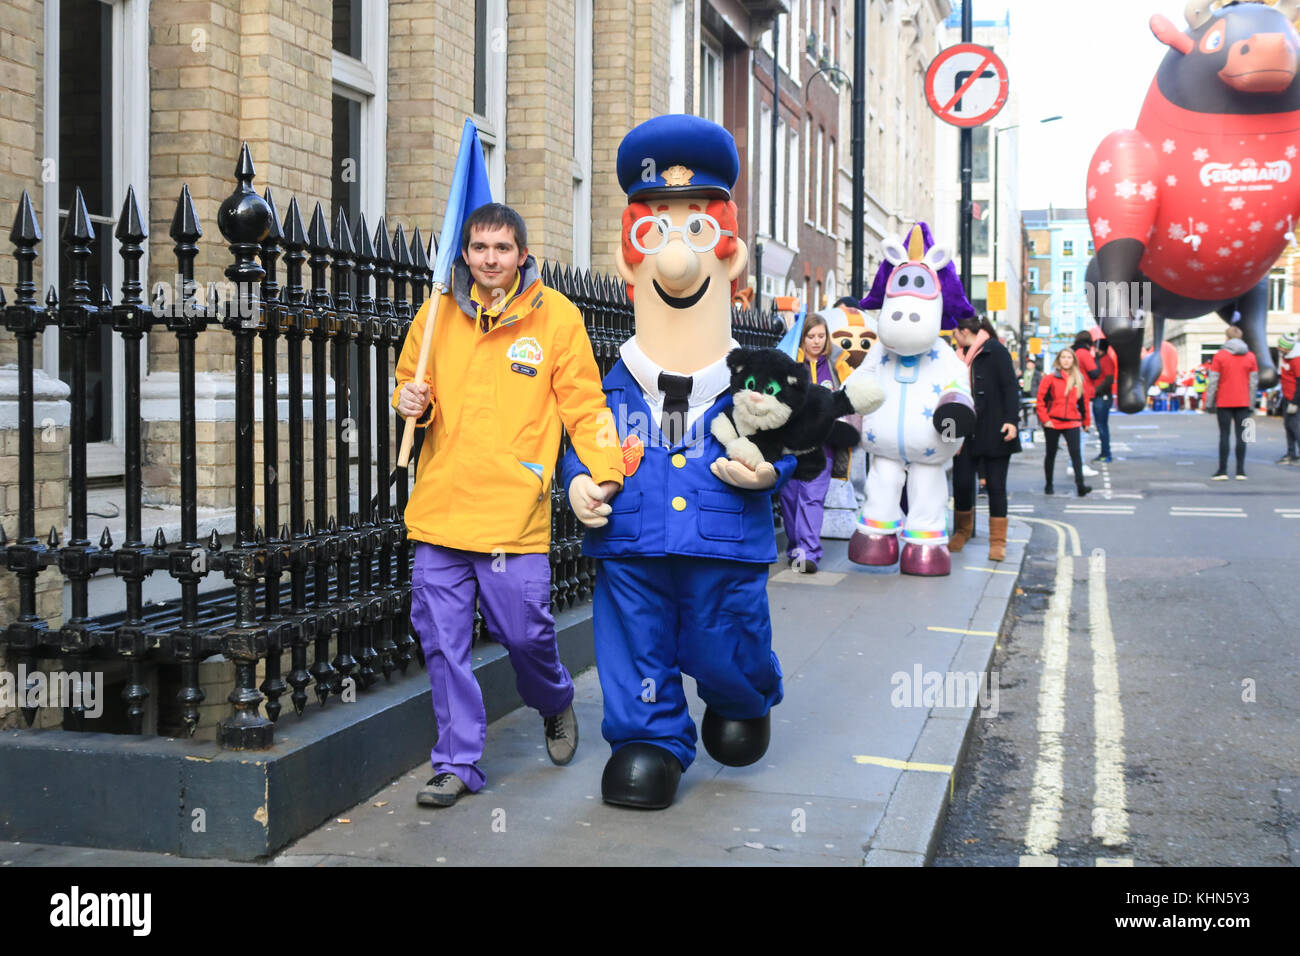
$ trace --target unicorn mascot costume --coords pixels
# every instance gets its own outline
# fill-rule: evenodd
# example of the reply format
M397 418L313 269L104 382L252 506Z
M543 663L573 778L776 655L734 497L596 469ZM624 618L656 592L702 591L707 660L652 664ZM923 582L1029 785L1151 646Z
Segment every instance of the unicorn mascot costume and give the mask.
M861 308L878 311L878 340L852 378L869 375L884 389L884 403L862 421L862 443L871 456L866 482L866 497L849 544L849 558L856 563L885 568L899 562L901 573L928 576L949 574L946 468L974 427L975 417L967 367L940 335L941 327L954 327L958 319L974 314L945 248L934 245L927 224L916 223L905 248L901 240L890 236L883 243L885 259ZM909 513L904 517L899 501L906 486ZM899 532L904 540L900 562Z

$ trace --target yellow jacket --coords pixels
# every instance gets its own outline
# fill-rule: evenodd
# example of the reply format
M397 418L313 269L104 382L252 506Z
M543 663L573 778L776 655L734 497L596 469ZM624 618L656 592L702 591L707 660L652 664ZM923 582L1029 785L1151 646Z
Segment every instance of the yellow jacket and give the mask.
M475 552L542 553L549 549L551 522L550 489L564 427L593 480L622 482L622 457L612 415L607 408L592 350L579 310L563 295L541 284L535 260L530 257L522 267L518 294L506 304L496 325L482 334L471 299L472 277L463 262L457 261L448 293L424 303L411 324L397 368L393 407L403 386L413 380L431 303L438 302L427 376L433 402L414 487L404 515L410 539Z

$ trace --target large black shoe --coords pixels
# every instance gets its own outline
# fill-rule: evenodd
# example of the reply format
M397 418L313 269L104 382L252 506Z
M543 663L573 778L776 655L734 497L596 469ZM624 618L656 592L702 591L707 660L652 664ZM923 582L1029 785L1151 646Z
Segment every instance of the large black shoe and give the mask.
M1080 483L1076 485L1078 497L1086 497L1092 490L1091 486Z
M672 804L682 773L682 766L674 755L662 748L648 743L635 742L626 745L611 755L604 769L601 785L603 802L615 805L644 809L664 809Z
M743 720L736 720L721 717L707 706L701 726L701 740L707 752L718 762L727 766L740 767L750 765L761 759L766 752L770 741L770 712L760 717Z

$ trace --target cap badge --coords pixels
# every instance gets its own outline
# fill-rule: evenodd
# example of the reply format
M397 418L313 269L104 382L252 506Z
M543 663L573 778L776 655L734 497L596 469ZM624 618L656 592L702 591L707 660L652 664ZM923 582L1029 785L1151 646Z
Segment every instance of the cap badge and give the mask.
M679 164L671 167L664 171L663 178L666 186L677 187L689 185L695 174L693 170Z

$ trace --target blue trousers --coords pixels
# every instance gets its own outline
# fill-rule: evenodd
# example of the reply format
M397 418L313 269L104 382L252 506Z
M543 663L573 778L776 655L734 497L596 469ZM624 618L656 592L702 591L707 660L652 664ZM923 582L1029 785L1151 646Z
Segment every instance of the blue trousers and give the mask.
M647 742L672 752L685 769L695 760L697 733L687 709L681 674L686 673L696 679L699 696L721 717L744 720L764 715L783 698L782 672L771 646L771 629L766 588L768 566L703 558L657 557L603 560L598 567L594 598L595 655L604 701L603 735L614 751L631 742Z
M1111 458L1109 426L1108 421L1111 405L1112 395L1095 396L1091 404L1092 415L1096 425L1101 444L1100 455L1105 458Z

